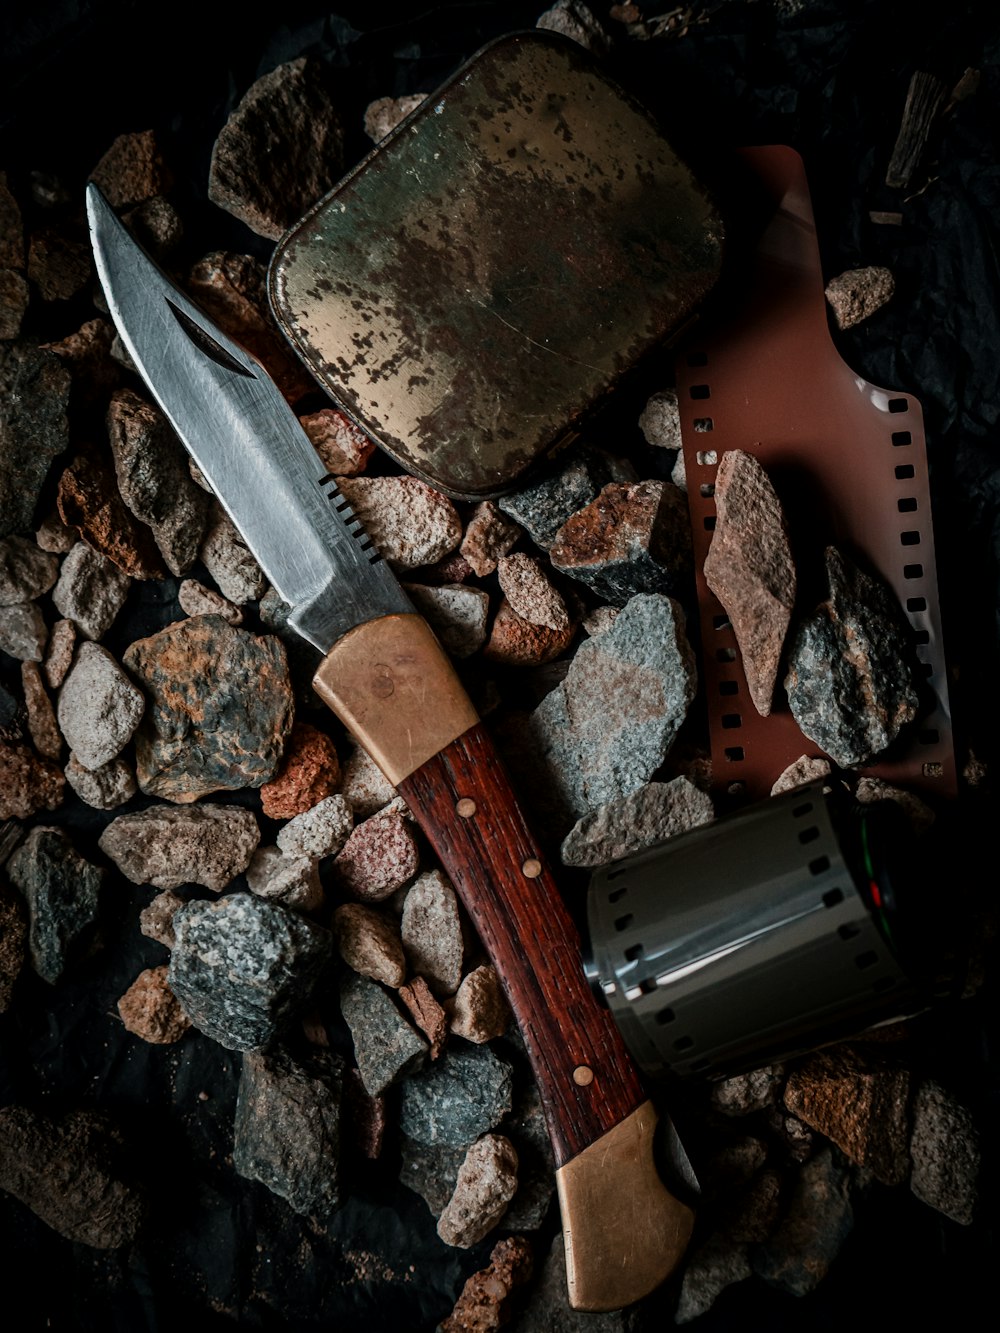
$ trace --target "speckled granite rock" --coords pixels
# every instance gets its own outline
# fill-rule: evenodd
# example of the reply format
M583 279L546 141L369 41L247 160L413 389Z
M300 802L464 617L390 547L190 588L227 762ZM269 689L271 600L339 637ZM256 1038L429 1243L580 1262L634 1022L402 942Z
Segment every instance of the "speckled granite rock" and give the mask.
M33 530L37 503L53 460L67 448L69 442L67 409L71 386L71 374L54 353L40 349L28 341L0 342L0 400L5 406L0 418L0 538Z
M913 1125L910 1147L912 1166L910 1185L915 1196L961 1225L973 1224L978 1197L981 1156L980 1136L970 1112L953 1094L935 1080L927 1080L918 1087L913 1101Z
M52 593L53 603L61 615L73 623L86 638L98 641L111 625L126 601L131 579L105 557L81 541L76 543L63 560L59 578Z
M828 759L803 755L785 769L772 786L770 794L774 796L781 793L812 782L828 778L831 772L831 765Z
M50 590L55 583L58 575L59 563L57 557L41 550L33 540L17 536L11 536L0 540L0 607L34 600Z
M281 762L284 744L292 726L293 700L284 647L276 637L254 635L231 626L219 616L203 616L179 622L146 639L131 644L122 661L147 694L147 711L135 737L138 781L143 793L185 803L215 791L261 786L275 775Z
M213 148L208 190L211 201L238 218L259 235L276 241L309 207L329 191L341 177L344 162L343 127L331 94L330 79L324 62L304 57L277 66L252 84L230 116ZM267 161L269 170L261 172L260 163Z
M301 1058L280 1046L268 1051L253 1051L243 1054L234 1130L233 1165L240 1175L259 1182L287 1201L297 1213L324 1219L343 1201L340 1174L342 1097L344 1061L332 1051L314 1050Z
M547 467L539 477L501 497L497 502L499 508L526 530L536 544L546 550L553 544L560 529L571 516L594 500L602 488L610 482L629 482L637 480L632 465L593 448L583 447L575 449Z
M409 476L386 476L382 477L337 478L340 490L372 541L387 561L399 570L415 569L438 561L458 546L462 536L461 522L452 501L420 479Z
M103 868L93 865L77 852L66 833L58 828L39 826L32 829L8 861L7 874L11 883L23 894L29 913L29 948L33 967L40 977L53 984L59 980L65 969L85 953L94 942L99 904L99 893L105 874Z
M455 891L440 870L430 870L421 875L408 890L403 907L401 926L402 941L411 970L423 976L438 994L451 995L458 989L462 975L463 947L462 926Z
M400 987L406 978L406 964L397 921L387 913L359 904L342 904L334 910L331 926L341 957L355 972L391 987Z
M679 451L682 447L681 427L677 391L671 388L656 392L648 399L639 419L639 426L647 442L652 446Z
M825 289L826 298L832 310L838 327L843 330L853 327L868 318L892 299L896 287L891 270L880 266L870 266L846 271L830 280Z
M484 1238L500 1221L517 1189L517 1153L510 1141L500 1134L488 1133L471 1145L459 1170L454 1192L438 1219L437 1233L445 1243L459 1248L469 1248Z
M44 809L54 810L63 802L65 776L54 762L41 758L26 744L0 741L0 820L15 818L25 820Z
M85 768L72 753L64 769L66 780L77 795L84 803L96 809L107 810L116 808L128 801L136 794L137 788L133 771L123 759L117 758L93 770Z
M21 662L41 662L44 658L48 635L48 631L41 608L35 602L22 602L0 607L0 650Z
M781 1222L765 1243L750 1252L753 1271L767 1282L800 1297L814 1290L826 1275L853 1227L854 1216L851 1198L851 1174L827 1147L803 1165L794 1181L792 1193Z
M9 1007L14 987L25 961L28 927L28 915L23 900L17 893L0 878L0 1014L6 1012Z
M169 189L172 183L172 176L164 161L153 130L120 134L94 168L90 177L98 186L116 211L132 207Z
M370 1096L377 1096L424 1065L428 1051L428 1045L403 1016L389 993L377 983L355 973L348 973L341 982L340 997L343 1016L351 1032L357 1064L364 1087Z
M289 819L307 812L334 793L340 781L340 768L336 749L330 737L310 724L296 722L286 745L281 767L275 777L261 787L261 800L263 813L272 819Z
M164 1045L177 1042L192 1025L168 985L166 964L143 970L118 1002L117 1009L124 1025L128 1031L152 1044Z
M356 826L333 864L336 879L345 890L366 901L381 901L391 896L415 875L419 867L419 849L410 822L393 810L372 816Z
M219 893L248 867L261 835L253 812L236 806L205 803L189 807L161 805L119 816L108 825L99 839L99 846L133 884L149 884L164 890L194 882Z
M850 563L835 547L827 547L826 558L829 598L795 627L790 642L785 683L790 709L803 733L842 767L858 767L884 751L916 716L919 700L913 677L913 655L909 631L893 594L886 586Z
M0 1187L21 1201L48 1226L71 1241L99 1249L112 1249L135 1241L144 1219L144 1204L141 1194L129 1180L122 1163L122 1137L105 1116L90 1110L74 1110L59 1120L14 1104L0 1109Z
M127 575L142 580L165 577L166 569L150 529L133 517L121 498L113 469L94 450L76 456L60 475L57 499L59 513L64 523L76 529L84 541L107 558Z
M468 1145L481 1135L494 1129L511 1108L512 1090L512 1068L487 1046L468 1046L457 1043L449 1046L435 1064L406 1080L401 1087L400 1126L405 1134L421 1143L457 1147Z
M342 795L335 794L325 798L288 821L277 833L277 845L286 855L319 858L338 854L350 835L353 824L352 809Z
M59 726L78 763L91 770L100 768L118 756L133 734L145 709L145 698L105 648L96 643L85 642L80 645L74 664L60 691L57 710Z
M649 782L633 792L607 804L578 820L561 844L561 857L565 865L584 866L603 865L712 821L715 811L711 797L683 776L666 783Z
M250 894L236 893L215 902L188 902L173 918L175 941L168 972L169 983L191 1021L202 1032L229 1049L246 1050L261 1047L273 1040L296 1012L304 1006L331 956L332 940L328 931L307 919Z
M711 1083L711 1104L714 1109L730 1116L741 1116L751 1114L777 1104L780 1099L785 1077L784 1069L780 1066L766 1066L745 1074L741 1074Z

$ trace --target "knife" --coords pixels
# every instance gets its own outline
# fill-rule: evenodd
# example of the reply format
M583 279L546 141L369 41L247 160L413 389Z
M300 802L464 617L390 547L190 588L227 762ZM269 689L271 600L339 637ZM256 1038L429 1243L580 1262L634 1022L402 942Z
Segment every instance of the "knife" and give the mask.
M675 1270L690 1237L694 1212L669 1191L656 1171L653 1152L657 1115L609 1012L595 999L583 972L578 934L487 733L439 643L413 607L322 464L288 404L259 362L222 332L140 249L92 182L86 196L95 263L114 323L140 375L285 603L293 607L287 623L325 655L312 686L403 796L455 886L501 978L537 1081L555 1158L570 1305L578 1310L615 1310L642 1298Z

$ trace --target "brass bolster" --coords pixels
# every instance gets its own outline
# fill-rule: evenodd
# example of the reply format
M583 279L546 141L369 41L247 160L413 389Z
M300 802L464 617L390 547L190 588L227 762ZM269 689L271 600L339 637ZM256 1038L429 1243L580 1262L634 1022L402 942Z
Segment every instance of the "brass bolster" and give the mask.
M448 658L425 620L417 614L398 614L369 621L348 632L328 652L313 679L314 690L340 718L394 786L480 721Z
M671 1195L660 1179L653 1159L653 1139L658 1116L648 1100L578 1155L557 1170L556 1179L562 1217L569 1301L573 1309L596 1312L620 1309L644 1297L672 1274L683 1256L693 1229L694 1215L691 1209Z

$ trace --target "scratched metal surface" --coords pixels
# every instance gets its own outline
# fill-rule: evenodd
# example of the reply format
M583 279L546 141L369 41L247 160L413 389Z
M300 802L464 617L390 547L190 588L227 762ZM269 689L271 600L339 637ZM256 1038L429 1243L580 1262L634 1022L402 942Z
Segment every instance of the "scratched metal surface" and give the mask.
M270 294L281 324L322 383L359 423L403 466L455 495L471 498L494 494L513 485L532 461L572 435L584 417L645 354L687 323L716 281L722 260L722 226L712 201L645 112L623 94L580 48L551 34L519 34L486 47L388 138L280 243L270 269Z

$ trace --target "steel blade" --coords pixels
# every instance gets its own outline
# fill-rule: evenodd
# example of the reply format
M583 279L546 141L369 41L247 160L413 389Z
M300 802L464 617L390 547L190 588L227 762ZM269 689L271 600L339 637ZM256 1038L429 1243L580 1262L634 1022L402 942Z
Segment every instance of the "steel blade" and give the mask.
M323 652L354 626L384 615L414 610L322 463L290 407L259 362L226 335L160 270L129 234L95 185L87 189L87 208L95 260L113 320L137 370L283 600L293 608L288 623Z

